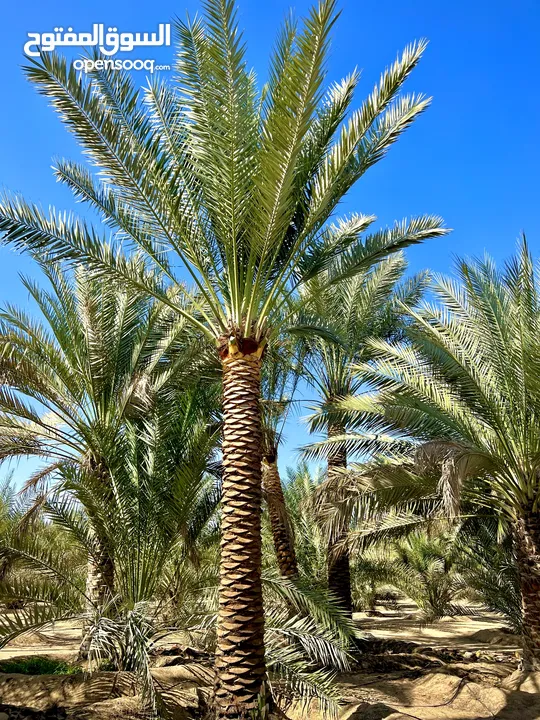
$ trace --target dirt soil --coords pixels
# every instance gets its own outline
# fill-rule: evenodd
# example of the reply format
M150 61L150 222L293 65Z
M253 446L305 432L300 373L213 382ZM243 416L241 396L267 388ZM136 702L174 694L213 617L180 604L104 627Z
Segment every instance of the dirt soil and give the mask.
M342 720L474 720L493 717L502 720L540 720L540 673L525 674L519 671L520 650L519 639L508 631L497 615L479 612L477 616L446 618L432 625L422 627L414 606L402 605L396 611L380 607L377 616L355 615L359 628L371 639L360 648L366 650L360 659L358 670L340 678L346 705L341 715Z
M447 618L431 626L421 626L415 606L401 605L398 609L379 608L376 616L354 615L363 638L358 641L358 661L349 673L338 678L344 699L339 720L479 720L485 718L504 720L540 720L540 673L524 674L519 669L519 642L495 615L480 612L476 617ZM102 672L89 679L82 676L36 676L0 674L0 720L134 720L145 717L140 713L132 677L126 674ZM154 679L163 690L174 720L185 720L196 716L199 702L211 680L211 671L200 667L199 658L177 649L178 638L163 643L153 671ZM42 655L73 661L77 654L80 628L75 624L61 623L46 631L21 638L0 650L0 661L15 657ZM292 720L319 720L319 713L314 708L307 713L289 709L288 714Z

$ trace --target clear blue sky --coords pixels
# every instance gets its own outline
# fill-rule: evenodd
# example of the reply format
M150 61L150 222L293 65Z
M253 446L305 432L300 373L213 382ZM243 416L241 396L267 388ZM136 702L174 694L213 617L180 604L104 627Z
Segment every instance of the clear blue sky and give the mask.
M540 71L540 3L536 0L453 0L391 0L375 3L341 0L342 13L335 30L328 80L338 80L356 66L364 70L357 101L370 91L383 68L413 39L426 37L431 41L422 63L408 82L408 88L434 96L433 106L394 147L388 156L365 176L351 194L344 209L377 214L382 225L405 216L427 212L440 214L454 231L450 236L410 251L411 270L427 267L447 272L455 255L481 254L487 249L498 261L512 253L518 233L525 229L535 256L540 254L540 210L538 200L540 101L538 78ZM0 75L2 90L0 121L0 186L22 192L27 199L71 210L73 203L68 191L54 182L50 163L55 156L77 157L77 146L46 103L25 80L19 66L25 63L22 50L28 32L49 32L57 25L85 32L94 23L104 23L128 31L153 31L160 22L195 13L199 4L193 0L146 2L100 0L84 3L63 0L3 2L0 32ZM278 26L292 4L287 0L240 0L240 21L245 30L250 62L264 79L267 60ZM0 302L29 303L17 273L35 274L30 261L0 247ZM291 461L293 449L305 440L305 433L290 422L283 462ZM172 47L154 54L159 63L173 63ZM311 4L303 0L291 6L300 16ZM144 72L134 74L143 85Z

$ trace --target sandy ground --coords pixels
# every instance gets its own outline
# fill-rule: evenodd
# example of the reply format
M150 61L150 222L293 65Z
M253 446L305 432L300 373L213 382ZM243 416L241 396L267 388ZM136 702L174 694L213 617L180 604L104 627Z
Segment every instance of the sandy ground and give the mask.
M427 626L419 624L417 612L414 605L401 605L397 611L379 608L381 614L373 617L362 614L354 615L359 628L376 640L383 640L390 644L398 641L418 643L418 647L409 654L388 655L389 660L397 657L404 668L387 672L369 673L369 666L374 658L367 657L361 673L353 673L340 678L346 705L342 713L343 720L405 720L411 718L418 720L478 720L485 718L497 718L501 720L538 720L540 716L540 673L525 674L519 671L520 648L519 639L508 631L499 617L479 610L477 616L448 618ZM432 650L444 657L446 651L457 656L435 667L413 668L410 663L416 655L430 654Z
M505 651L519 651L518 638L507 633L501 619L493 613L483 612L480 607L476 616L445 618L431 625L423 625L419 622L417 609L413 604L401 603L397 610L378 607L378 615L373 616L362 613L355 613L354 618L361 632L376 639L401 640L413 642L434 647L452 647L471 651L501 648ZM0 661L14 657L32 655L49 655L61 658L72 659L77 652L81 629L80 622L63 622L55 624L44 632L28 634L14 641L0 650ZM178 639L171 636L164 645L177 643Z
M521 648L518 639L508 633L501 618L495 614L484 611L479 607L476 616L460 616L442 619L432 625L423 625L419 622L417 609L413 604L401 603L397 610L390 610L383 607L378 608L379 615L369 616L363 613L356 613L354 617L360 630L372 635L378 639L405 640L435 647L452 647L470 651L481 650L493 645L517 651Z
M81 623L62 622L56 623L45 631L37 633L29 633L16 639L4 647L0 649L0 662L11 658L35 655L45 655L60 659L73 660L77 653L81 634Z
M396 611L382 608L377 616L355 615L359 630L372 640L357 667L350 673L339 677L344 702L340 715L341 720L478 720L485 718L504 720L540 720L540 673L524 674L518 670L519 641L507 631L498 616L480 612L474 617L447 618L431 626L421 626L414 606L402 605ZM2 713L10 703L47 711L51 692L60 706L63 700L68 708L67 715L57 716L85 720L111 720L119 718L137 718L135 697L130 682L111 685L110 674L105 673L94 681L97 694L73 679L68 682L57 676L29 677L0 675L0 720L39 716ZM80 628L76 623L60 623L45 632L21 638L0 650L0 661L18 656L45 655L73 660L77 652ZM182 690L195 701L197 680L187 665L156 669L160 683ZM319 718L318 712L314 709L305 714L289 710L292 720ZM86 692L87 701L80 700ZM415 648L406 643L418 643ZM185 719L185 713L176 716Z

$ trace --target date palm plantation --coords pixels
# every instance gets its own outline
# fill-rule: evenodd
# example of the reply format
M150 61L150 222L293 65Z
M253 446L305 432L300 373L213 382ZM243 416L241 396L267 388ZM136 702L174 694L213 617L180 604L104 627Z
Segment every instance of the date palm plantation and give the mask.
M376 393L346 399L342 404L352 423L360 422L364 433L350 439L349 445L361 451L380 449L385 436L390 447L423 444L440 463L442 484L450 507L456 504L460 494L501 517L513 535L522 606L524 659L526 664L540 667L540 516L538 511L540 442L540 356L538 350L540 327L540 279L524 239L515 258L500 272L490 260L458 263L458 280L439 278L433 289L439 304L426 304L418 311L410 311L414 322L407 328L408 343L374 342L375 367L359 367L360 377L375 384Z
M223 373L223 477L220 580L215 699L218 717L247 718L266 705L264 622L261 587L261 476L260 371L266 345L287 328L299 286L332 266L327 283L337 283L403 247L444 234L439 217L419 217L369 235L364 234L375 218L357 214L329 223L340 200L430 103L424 96L399 92L424 51L424 42L411 45L384 73L369 97L350 113L359 76L354 72L339 83L326 83L326 66L330 34L337 17L335 0L320 0L301 24L288 20L279 34L265 87L259 91L255 74L246 67L245 51L232 0L206 0L203 19L177 24L178 47L175 76L169 85L156 79L140 94L126 74L101 69L83 79L57 54L45 53L27 68L27 75L75 135L90 163L90 169L66 160L57 161L55 176L98 213L114 233L109 239L87 221L53 211L48 215L17 197L5 196L0 205L0 230L5 242L59 261L84 261L90 270L132 285L162 301L215 342ZM187 281L195 293L188 309L180 300ZM307 320L297 331L318 332ZM135 250L136 263L121 252Z

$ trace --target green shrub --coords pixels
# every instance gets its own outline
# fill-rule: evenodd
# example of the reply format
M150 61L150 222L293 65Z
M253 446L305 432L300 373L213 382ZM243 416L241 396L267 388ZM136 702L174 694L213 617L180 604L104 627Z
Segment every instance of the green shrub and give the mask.
M26 657L15 658L0 662L0 673L17 673L29 675L43 675L47 674L60 675L67 675L76 674L82 672L82 668L80 666L61 660L45 656L32 656Z

